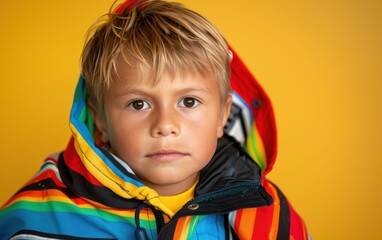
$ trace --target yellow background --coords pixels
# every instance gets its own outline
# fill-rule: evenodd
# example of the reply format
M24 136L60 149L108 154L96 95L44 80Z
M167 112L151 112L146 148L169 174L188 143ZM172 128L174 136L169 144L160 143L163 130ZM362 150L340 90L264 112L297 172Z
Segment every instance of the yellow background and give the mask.
M270 177L282 188L295 208L304 218L314 239L381 239L381 172L382 164L381 143L382 63L382 2L377 0L267 1L251 0L222 1L218 0L182 0L187 6L201 13L217 25L270 95L274 105L278 129L279 143L278 160ZM23 0L19 1L0 1L0 65L1 71L0 104L0 149L1 157L0 180L0 203L5 202L38 168L42 160L50 153L61 150L65 147L70 134L68 127L68 116L74 89L79 73L79 58L86 30L98 16L108 11L112 0L70 0L60 1L44 0L32 1Z

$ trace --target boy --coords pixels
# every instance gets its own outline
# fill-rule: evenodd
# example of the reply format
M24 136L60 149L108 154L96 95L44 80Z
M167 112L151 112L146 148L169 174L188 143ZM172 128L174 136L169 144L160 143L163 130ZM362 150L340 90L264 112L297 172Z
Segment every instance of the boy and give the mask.
M289 205L280 191L260 174L270 171L275 157L275 135L272 114L268 115L270 107L267 97L250 75L235 54L231 54L226 42L217 29L202 17L178 4L151 0L145 1L128 1L122 5L102 23L95 26L94 32L85 45L82 57L82 74L77 87L70 118L70 125L73 135L66 150L47 159L38 174L4 205L0 213L0 239L42 239L252 239L306 239L307 235L302 221ZM233 135L245 145L253 160L233 137L228 136L224 131ZM232 95L230 83L235 90Z

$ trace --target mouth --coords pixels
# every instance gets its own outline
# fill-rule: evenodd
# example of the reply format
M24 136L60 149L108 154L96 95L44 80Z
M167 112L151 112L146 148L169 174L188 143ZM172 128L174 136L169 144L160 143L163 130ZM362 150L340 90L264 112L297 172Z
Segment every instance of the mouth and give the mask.
M166 162L175 160L191 155L185 152L174 150L159 150L161 151L156 151L145 155L145 157L153 160L165 162Z

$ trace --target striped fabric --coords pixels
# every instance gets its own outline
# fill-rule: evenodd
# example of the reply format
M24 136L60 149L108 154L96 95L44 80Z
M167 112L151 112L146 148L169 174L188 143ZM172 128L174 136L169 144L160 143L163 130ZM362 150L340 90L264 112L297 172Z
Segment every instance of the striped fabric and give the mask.
M277 187L270 182L266 182L265 186L267 190L273 196L274 202L272 205L266 207L256 208L241 209L229 214L229 220L235 231L240 237L240 239L300 239L305 240L309 239L304 222L299 217L287 201L285 197Z
M231 62L231 85L235 95L240 96L242 111L249 111L250 125L246 132L248 132L245 143L243 144L250 155L259 165L264 170L264 178L268 172L272 170L273 165L275 161L277 150L277 138L275 122L273 110L270 100L263 89L250 72L232 48L233 58ZM235 133L229 133L234 136L235 136Z
M281 191L273 184L266 179L266 174L271 171L276 159L277 149L277 137L273 109L270 101L265 92L232 48L233 57L231 64L231 84L235 94L239 95L244 103L245 108L251 112L251 126L244 145L247 151L254 161L256 161L263 171L263 184L268 193L273 197L274 202L271 206L258 208L241 209L229 214L229 220L230 224L241 239L309 239L304 223L294 210Z
M44 163L38 174L7 202L5 204L0 212L0 239L9 239L13 233L18 233L16 239L29 239L36 235L41 236L41 232L46 237L62 239L65 236L80 236L94 239L98 238L121 239L134 239L133 235L135 228L135 209L127 210L112 208L104 205L78 196L74 194L64 185L59 176L57 165L57 155L48 158ZM151 235L155 238L157 236L155 219L151 211L142 211L140 214L140 222L142 227L153 226ZM119 229L111 233L110 229ZM27 216L21 219L20 216Z

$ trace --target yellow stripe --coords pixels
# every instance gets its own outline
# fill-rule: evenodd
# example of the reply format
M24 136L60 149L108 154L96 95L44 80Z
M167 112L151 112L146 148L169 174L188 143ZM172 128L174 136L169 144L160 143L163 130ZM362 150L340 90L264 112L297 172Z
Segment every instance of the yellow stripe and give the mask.
M152 205L159 208L165 213L171 217L175 214L160 201L158 193L154 190L144 186L139 188L135 185L125 181L116 175L93 150L86 141L77 130L74 125L70 124L71 129L73 133L75 140L75 148L87 170L100 182L106 187L113 191L118 195L127 199L136 198L140 200L147 200Z
M266 154L263 142L256 126L255 123L254 123L251 129L251 131L247 138L247 140L246 149L250 156L261 166L262 170L266 170L267 164Z
M128 199L132 198L131 192L137 188L135 185L124 181L113 172L90 146L77 130L74 125L70 124L73 134L75 138L75 148L87 170L99 181L105 186L107 187L117 194L123 197Z
M129 210L122 210L114 208L109 207L90 200L86 200L90 203L78 203L66 197L63 193L58 190L46 190L50 193L41 194L41 192L29 194L25 194L18 196L12 201L7 204L4 208L20 202L40 203L53 202L66 203L82 209L96 210L100 210L111 214L130 218L134 218L135 213L135 209ZM155 218L152 212L150 210L149 212L140 214L140 219L145 220L151 220Z

